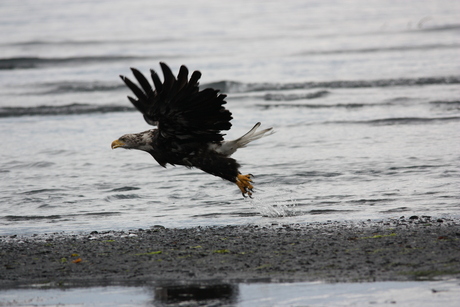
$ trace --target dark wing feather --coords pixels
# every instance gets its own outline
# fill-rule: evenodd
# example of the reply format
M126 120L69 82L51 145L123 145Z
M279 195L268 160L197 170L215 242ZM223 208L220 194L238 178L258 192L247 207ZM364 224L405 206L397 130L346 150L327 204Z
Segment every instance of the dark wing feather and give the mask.
M163 86L163 90L166 91L170 90L173 86L176 80L176 79L169 67L164 63L160 62L160 65L163 72L164 78Z
M223 140L222 130L229 130L231 126L230 120L232 119L231 112L224 108L226 95L220 94L218 90L208 88L200 91L198 86L201 75L200 71L194 71L188 81L188 70L185 66L181 66L177 79L165 63L160 63L164 78L163 83L156 72L151 69L151 75L155 89L151 85L144 76L137 69L132 69L133 74L139 83L140 87L122 75L121 77L137 98L128 97L135 107L143 114L145 119L149 124L158 125L161 137L194 142L215 142Z
M154 70L150 70L152 79L156 90L157 92L161 92L162 90L163 85L158 75Z
M138 81L142 88L142 89L147 96L153 95L153 91L152 87L148 81L141 72L134 68L131 68L132 71L135 77Z

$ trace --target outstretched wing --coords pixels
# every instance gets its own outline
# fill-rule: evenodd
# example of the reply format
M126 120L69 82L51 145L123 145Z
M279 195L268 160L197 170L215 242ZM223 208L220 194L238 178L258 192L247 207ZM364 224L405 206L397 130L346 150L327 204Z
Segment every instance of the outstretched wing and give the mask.
M229 130L231 126L230 120L232 119L231 112L224 108L226 95L220 94L218 90L207 88L200 91L198 86L201 75L200 71L194 71L189 81L188 76L188 70L185 66L181 66L177 79L165 63L160 63L164 78L163 83L155 71L151 70L151 77L153 81L154 88L141 72L133 68L131 69L140 86L137 85L125 76L119 76L138 98L127 97L143 115L148 124L157 125L161 137L203 142L211 142L223 140L222 130Z

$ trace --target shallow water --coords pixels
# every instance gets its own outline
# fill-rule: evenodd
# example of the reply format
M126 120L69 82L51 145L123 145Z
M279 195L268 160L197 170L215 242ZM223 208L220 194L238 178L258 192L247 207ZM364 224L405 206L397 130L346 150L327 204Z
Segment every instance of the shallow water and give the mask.
M30 289L0 290L0 305L5 306L47 306L51 305L68 306L114 306L262 306L386 306L395 304L399 306L457 306L460 302L460 288L457 280L445 280L443 281L409 282L386 282L364 283L329 284L319 282L287 283L222 283L168 286L168 285L136 286L128 287L116 286L85 288L46 289L46 285Z
M383 1L324 2L250 2L246 1L183 3L139 1L118 1L4 2L0 11L2 37L0 59L0 132L3 140L0 155L0 191L0 235L68 231L143 228L158 224L170 227L281 222L292 223L345 219L371 219L414 215L459 216L460 141L460 49L458 16L460 5L458 1L399 3ZM227 105L235 117L228 138L238 138L260 120L265 127L275 127L276 133L234 154L243 165L242 172L255 174L256 192L253 200L244 200L234 185L198 171L179 167L163 169L146 153L110 149L110 142L125 133L143 131L150 128L125 98L130 93L118 78L119 74L130 75L129 67L136 67L145 72L150 68L159 69L158 61L166 61L175 72L181 64L203 71L202 85L220 88L228 96Z

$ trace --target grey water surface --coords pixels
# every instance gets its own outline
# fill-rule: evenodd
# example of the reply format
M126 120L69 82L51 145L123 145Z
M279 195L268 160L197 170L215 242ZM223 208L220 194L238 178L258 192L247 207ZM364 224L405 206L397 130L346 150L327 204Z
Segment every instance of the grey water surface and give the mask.
M459 1L225 1L173 1L3 1L0 5L0 133L2 141L0 156L0 235L69 231L142 228L158 224L170 227L282 222L291 223L345 219L370 219L416 215L458 216L460 201L460 34ZM195 170L178 167L161 168L146 152L110 150L110 143L122 134L150 129L126 98L129 92L118 78L119 74L130 75L130 66L147 73L149 68L159 70L159 60L168 63L176 74L181 64L202 72L202 87L213 86L228 94L227 106L233 113L233 127L227 138L238 138L260 120L264 127L274 127L276 133L237 152L235 156L243 165L242 172L255 174L256 192L253 200L243 199L235 185Z
M0 2L0 235L29 235L40 233L148 228L154 225L173 227L282 223L303 223L333 220L357 220L419 215L459 217L460 203L460 2L456 0L428 1L359 0L355 1L172 1L122 0L100 1L6 1ZM243 166L242 172L255 174L256 192L253 199L243 199L234 185L198 171L177 167L161 168L147 153L109 149L111 142L122 134L150 129L126 98L129 93L117 75L130 75L130 66L147 73L150 68L158 70L160 61L167 62L176 73L182 64L202 72L202 87L212 86L229 95L227 107L233 112L233 127L227 138L238 138L260 120L264 127L274 127L276 133L234 154ZM212 300L208 305L260 306L402 304L406 306L453 306L458 304L458 283L454 281L427 283L374 283L333 285L318 283L266 284L231 284L232 296ZM2 290L0 304L9 305L114 305L168 305L157 288L144 287L73 288L66 290L33 290L29 288Z
M26 291L19 289L0 290L0 305L5 306L106 306L235 306L241 307L266 306L393 306L443 306L450 307L458 306L460 299L458 285L454 279L445 281L415 282L386 282L330 284L319 282L287 283L245 283L235 284L227 283L211 285L188 285L177 286L151 285L124 287L116 286L86 288L82 287L55 289L47 289L37 285Z

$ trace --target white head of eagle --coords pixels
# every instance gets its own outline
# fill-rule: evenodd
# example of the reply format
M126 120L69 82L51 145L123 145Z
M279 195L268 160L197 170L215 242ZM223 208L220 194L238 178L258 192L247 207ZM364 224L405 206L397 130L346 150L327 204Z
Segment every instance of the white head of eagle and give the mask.
M239 148L245 147L249 143L262 137L273 133L272 128L256 131L261 124L257 123L249 132L237 139L229 141L224 140L221 131L231 129L231 112L224 107L226 94L219 94L218 90L210 88L200 90L198 82L201 76L200 71L194 71L189 80L186 66L181 66L176 79L169 67L164 63L160 63L164 78L163 83L156 72L151 70L152 86L142 73L135 69L131 69L139 85L134 84L130 79L123 76L121 78L137 98L127 97L131 102L143 115L146 122L158 128L134 134L126 134L111 143L112 148L138 149L150 153L159 164L164 167L168 164L199 168L203 171L237 184L243 196L251 196L253 192L252 175L242 175L239 171L240 165L230 156Z
M151 139L152 141L154 134L154 130L148 130L143 132L134 134L126 134L117 139L118 140L113 141L111 145L112 149L118 148L133 149L143 150L144 151L149 152L153 150Z

